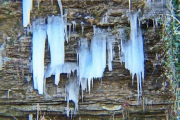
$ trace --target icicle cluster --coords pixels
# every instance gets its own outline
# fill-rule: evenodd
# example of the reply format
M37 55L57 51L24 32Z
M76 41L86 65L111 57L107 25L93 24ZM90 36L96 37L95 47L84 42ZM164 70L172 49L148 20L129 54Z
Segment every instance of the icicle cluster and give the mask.
M34 88L37 89L38 89L39 94L43 94L43 90L44 76L44 57L45 47L46 31L46 26L43 19L37 19L37 20L33 22L33 29L32 46L33 46L32 51L32 58L33 74Z
M48 17L47 33L48 35L48 41L50 49L51 61L50 65L51 71L53 73L50 73L55 75L55 84L57 85L59 81L59 77L61 70L60 72L59 67L61 67L64 63L64 44L65 30L65 26L62 18L58 16L51 16L53 17Z
M78 109L78 105L79 91L79 84L77 78L76 77L74 78L70 78L67 85L66 84L67 99L67 109L66 113L69 118L69 111L71 110L71 113L74 111L74 114ZM75 110L72 110L73 109L69 108L69 101L72 100L75 104Z
M132 76L132 79L133 81L135 74L137 78L137 82L138 98L142 93L142 81L144 78L144 56L143 43L142 32L140 28L139 29L137 19L138 14L136 12L135 14L131 14L130 19L131 30L130 37L130 41L126 42L123 41L123 39L121 39L121 54L122 62L125 62L125 68L129 70Z
M43 76L45 76L45 78L52 76L50 75L55 75L55 84L58 85L60 78L60 74L62 73L66 73L69 75L73 72L78 69L78 67L76 63L70 62L64 62L64 41L66 37L66 25L62 18L58 16L51 16L53 17L48 17L47 31L49 47L50 48L51 62L49 66L48 66L44 75L44 71L42 75ZM39 45L41 45L36 42L33 41L33 51L35 54L37 50L41 48L40 47L38 48L37 46ZM36 39L41 39L39 38L35 38L39 36L38 35L34 29L33 31L33 38ZM33 71L35 71L37 69L33 67ZM38 58L33 58L35 59L34 61L37 61ZM34 28L38 27L35 25L34 25ZM46 30L44 30L45 32L45 37L46 35ZM43 51L41 51L41 54L45 52ZM36 47L35 49L34 47L36 44ZM32 64L37 63L35 62ZM43 92L39 93L42 94L42 93ZM44 61L43 64L44 66ZM44 26L46 26L45 24Z
M61 64L54 67L51 67L51 65L48 66L46 71L45 74L45 78L47 78L51 76L51 75L55 75L55 84L58 85L60 79L58 78L60 78L60 74L63 73L67 73L67 77L69 78L71 73L74 73L76 69L77 70L78 70L78 66L77 63L73 62L64 62L64 64Z
M88 86L88 90L90 93L91 84L91 82L93 86L93 78L101 78L103 77L103 73L105 69L106 65L106 49L108 49L108 62L109 70L112 70L113 51L113 44L114 38L113 36L108 34L106 31L99 28L96 28L94 25L94 33L95 33L91 41L91 44L89 48L88 43L88 42L87 38L81 38L80 42L79 43L79 50L77 54L78 54L79 71L79 74L78 74L81 86L82 92L83 93L83 90L87 89L87 84ZM81 95L83 96L83 94Z
M24 0L22 1L23 15L23 26L26 27L27 27L27 26L30 22L30 11L32 10L33 0Z
M44 19L38 19L34 22L33 23L33 38L32 42L33 46L33 55L32 59L33 72L34 88L38 90L39 92L39 94L43 94L43 79L51 76L51 75L55 75L55 84L58 85L59 80L61 72L62 73L67 73L68 75L75 71L78 68L76 63L68 62L65 63L64 60L64 40L67 40L68 42L67 31L67 22L65 16L63 16L61 1L59 0L58 1L58 2L60 6L61 16L52 16L47 18L48 24L46 25L44 21ZM50 49L51 61L50 65L47 68L45 74L44 73L44 52L45 46L46 32L48 36L48 41ZM62 18L64 17L65 19Z
M33 22L33 36L32 41L33 47L32 60L33 72L34 88L38 90L39 94L43 94L44 79L50 77L51 75L55 75L55 84L58 85L60 78L60 73L67 73L67 77L69 78L68 84L66 85L67 99L67 116L69 116L69 111L73 112L69 106L69 101L72 100L75 104L75 108L74 112L78 110L78 106L79 88L81 85L82 93L82 99L83 97L83 91L88 88L89 94L92 85L93 87L93 79L96 78L102 79L104 71L106 67L106 61L108 61L108 67L109 71L112 71L113 51L114 48L113 43L115 39L112 34L110 29L107 31L103 29L97 28L93 25L94 34L91 41L90 46L87 38L81 38L79 42L79 48L77 52L77 58L78 64L73 62L65 62L64 43L65 39L68 43L68 38L70 38L71 28L71 24L67 24L66 15L63 15L62 8L61 0L57 0L60 8L61 16L52 16L47 19L48 24L46 25L44 20L38 19ZM138 99L142 92L142 87L141 83L144 78L144 62L143 43L142 32L138 24L137 17L137 13L130 15L131 32L129 41L126 41L125 29L119 29L121 44L120 62L125 62L125 68L129 70L132 75L132 81L136 74L137 79ZM44 66L44 60L45 44L46 34L48 37L48 43L50 50L50 57L51 61L46 70ZM25 4L28 0L23 0L23 25L26 27L29 22L30 12L32 5L28 6L28 9L24 9ZM70 78L70 74L75 72L73 71L77 70L77 77ZM106 14L102 21L104 23L108 23L108 14ZM72 21L73 33L76 26L76 22ZM84 31L84 24L82 21L82 35ZM67 34L67 25L69 25L69 32L68 30L69 37ZM107 57L106 55L106 51L108 52ZM108 60L105 59L108 58Z
M92 73L92 77L96 78L100 78L103 77L103 73L105 69L106 65L106 43L107 33L105 31L98 28L96 28L95 31L96 31L92 39L90 49L92 56L92 68L93 66Z

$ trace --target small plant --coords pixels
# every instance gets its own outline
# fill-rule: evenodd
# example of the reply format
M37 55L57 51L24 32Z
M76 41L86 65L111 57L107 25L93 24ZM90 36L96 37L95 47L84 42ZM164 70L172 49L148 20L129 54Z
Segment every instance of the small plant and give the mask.
M171 83L174 87L174 96L177 98L174 100L176 101L180 100L180 94L179 96L180 87L178 84L180 81L180 33L179 29L180 25L180 20L179 22L177 14L178 4L178 0L169 0L168 6L167 6L170 12L170 14L166 14L164 17L163 26L163 34L162 36L166 50L165 59L165 63L164 61L165 67L165 73L166 77L170 79L171 81ZM174 111L178 117L179 115L178 116L179 111L178 110L180 106L176 105L176 102L175 102L174 106Z

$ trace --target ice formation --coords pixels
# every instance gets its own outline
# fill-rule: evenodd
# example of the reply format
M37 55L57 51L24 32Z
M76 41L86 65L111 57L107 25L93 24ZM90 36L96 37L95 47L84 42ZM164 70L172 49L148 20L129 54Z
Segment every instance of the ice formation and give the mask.
M67 27L66 14L64 17L63 14L61 0L58 0L58 3L60 8L61 16L54 16L48 17L48 23L47 27L48 41L50 49L51 62L49 68L48 66L48 70L46 72L45 77L50 77L52 74L55 75L55 83L57 86L59 81L60 75L61 72L62 74L62 68L64 64L64 42L65 40L68 41L67 32ZM65 17L64 19L62 18Z
M87 87L87 79L89 84L88 83L88 87L90 91L90 87L89 83L90 85L92 78L92 56L88 45L88 41L87 38L81 38L81 40L79 42L79 50L77 54L78 55L77 59L78 58L79 67L78 74L81 86L82 92L83 94L83 89L84 91Z
M4 43L0 45L0 70L2 70L3 62L3 53L5 45Z
M113 43L115 39L113 35L109 35L108 37L107 35L107 44L108 58L108 67L109 71L112 71L112 67L113 55L113 50L114 48Z
M59 80L59 76L60 72L58 68L58 67L63 65L64 63L64 48L65 32L65 25L62 18L58 16L50 16L52 17L48 17L47 33L48 35L48 41L50 49L51 62L50 65L51 66L51 70L54 74L55 76L55 80L57 84Z
M74 33L74 29L76 28L76 21L74 20L71 22L73 26L73 31Z
M73 62L64 62L64 64L58 65L55 67L55 69L50 65L48 66L46 71L45 74L45 78L47 78L51 76L51 75L55 75L55 84L58 85L60 79L58 78L60 78L60 74L63 73L67 73L67 77L69 78L72 72L73 73L74 73L76 69L78 72L78 67L77 63Z
M136 12L135 14L131 14L130 17L131 32L130 35L130 41L126 42L124 42L121 38L121 55L124 55L120 57L123 57L122 62L125 62L125 68L129 70L132 76L132 80L134 80L134 76L136 75L137 81L138 99L142 92L142 81L144 78L144 56L143 43L142 32L140 28L138 28L138 23L137 19L138 15Z
M100 28L96 28L95 31L96 31L92 38L90 50L92 55L92 74L93 78L99 78L103 77L103 73L105 69L106 65L106 44L107 32L106 34L105 30L101 30Z
M84 22L81 22L82 34L83 36L84 30Z
M75 110L74 111L75 113L78 109L78 105L79 91L79 83L76 77L72 77L74 78L70 78L67 85L66 84L67 99L67 107L66 111L67 109L66 113L69 118L69 111L72 109L70 108L69 107L69 101L72 100L73 101L75 105Z
M30 22L30 11L32 10L33 0L24 0L22 1L23 15L23 26L26 27L27 27L27 26Z
M119 38L121 39L118 42L119 44L118 47L119 47L119 58L120 58L120 63L122 64L122 62L126 61L124 60L124 53L123 52L120 52L120 51L123 51L121 50L123 48L121 43L122 43L122 40L124 42L127 41L127 35L126 35L126 32L124 28L120 28L118 31L119 32ZM121 48L121 49L120 49Z
M34 88L38 90L39 94L43 94L43 90L44 74L44 57L45 47L46 31L46 25L44 23L44 19L37 19L37 20L33 22L33 30L32 45L33 49L32 47L32 60L33 70L33 74Z
M79 42L79 47L77 60L79 64L79 72L78 74L81 86L82 92L82 97L83 95L83 90L87 89L88 86L88 90L90 94L91 83L93 86L93 78L101 78L103 77L103 73L105 69L106 65L106 49L108 49L108 62L109 70L112 70L113 51L113 43L114 39L113 35L109 35L105 30L98 28L95 27L97 26L93 26L94 30L94 34L91 41L90 47L89 47L87 38L81 38L81 40Z

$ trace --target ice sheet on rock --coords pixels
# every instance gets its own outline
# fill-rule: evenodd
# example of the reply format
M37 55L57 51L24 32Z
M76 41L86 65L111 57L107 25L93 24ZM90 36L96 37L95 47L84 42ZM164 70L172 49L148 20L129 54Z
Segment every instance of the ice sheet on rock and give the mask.
M75 20L71 21L71 22L73 26L73 33L76 27L76 21Z
M23 26L26 27L27 27L27 26L30 22L30 12L32 9L32 4L33 0L24 0L22 1L23 15Z
M78 109L78 105L79 91L79 83L76 77L71 77L73 78L70 78L66 86L67 98L67 112L66 113L69 118L69 112L70 110L69 105L69 101L72 100L74 102L75 106L75 113Z
M123 62L125 62L124 49L124 47L122 47L127 45L124 45L127 40L127 37L126 32L124 28L120 28L119 30L118 28L119 36L119 41L118 39L119 46L118 44L119 48L119 54L121 56L119 56L121 64Z
M33 30L32 45L33 49L32 47L32 58L33 70L33 74L34 88L38 90L39 94L43 94L43 90L44 74L44 57L45 47L46 31L46 26L44 22L44 19L37 19L37 20L33 22Z

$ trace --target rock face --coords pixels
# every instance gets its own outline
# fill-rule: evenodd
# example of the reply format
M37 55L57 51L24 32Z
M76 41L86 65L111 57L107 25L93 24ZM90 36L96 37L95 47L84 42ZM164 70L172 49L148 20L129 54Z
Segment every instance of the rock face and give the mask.
M132 86L131 76L128 70L125 69L124 64L119 63L119 52L118 43L119 39L118 32L119 28L125 28L129 38L130 26L128 21L129 5L128 0L98 1L62 1L64 11L67 15L68 24L76 20L76 27L70 38L69 42L65 44L65 60L71 62L76 62L76 51L78 48L78 42L81 37L86 37L91 40L93 33L93 25L103 28L111 28L112 33L115 37L114 48L113 70L110 72L107 66L102 80L95 79L93 87L90 94L88 92L84 92L83 102L81 90L79 98L79 109L73 119L122 119L120 118L128 119L166 119L166 115L171 114L166 112L172 105L172 89L168 81L163 74L164 69L161 63L164 54L163 43L161 40L161 31L162 27L156 19L160 14L164 14L168 11L165 7L166 1L163 0L154 2L132 0L130 11L139 11L143 29L145 60L145 79L143 85L143 93L141 101L137 102L137 91L136 80ZM0 119L9 119L13 118L22 119L27 119L30 114L31 114L36 118L38 112L39 117L44 117L47 119L68 119L66 116L66 103L65 99L66 95L65 89L68 79L66 74L61 74L61 79L57 87L54 83L54 76L52 76L46 80L46 94L40 96L38 93L33 87L31 67L32 49L31 34L27 33L27 29L22 27L22 17L21 2L12 2L3 3L0 7L0 42L6 44L2 53L3 67L0 73ZM34 1L34 6L31 15L31 21L32 21L40 17L46 18L50 15L55 15L59 14L59 8L57 2L51 3L48 1L42 1L38 6ZM50 62L50 56L46 40L45 61L45 66ZM74 103L70 101L69 107L74 110ZM84 31L82 35L81 22L84 22ZM108 22L102 22L103 17L108 17Z

